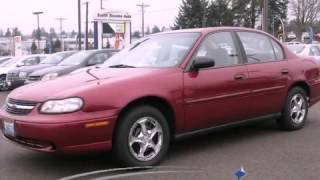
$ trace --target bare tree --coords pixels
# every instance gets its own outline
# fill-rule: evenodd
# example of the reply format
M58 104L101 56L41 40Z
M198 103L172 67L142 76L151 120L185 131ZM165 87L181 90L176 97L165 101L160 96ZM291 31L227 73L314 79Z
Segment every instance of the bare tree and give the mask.
M295 18L296 27L297 27L295 31L298 38L301 40L302 33L307 27L308 26L312 26L320 16L320 1L318 0L291 0L291 8L292 14Z

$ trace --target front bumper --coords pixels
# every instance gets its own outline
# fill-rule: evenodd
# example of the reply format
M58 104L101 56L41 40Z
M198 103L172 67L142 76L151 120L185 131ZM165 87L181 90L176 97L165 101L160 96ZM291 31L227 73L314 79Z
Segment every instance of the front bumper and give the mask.
M91 118L87 120L74 120L69 123L65 122L61 123L44 123L26 122L26 116L24 116L24 120L19 119L19 117L10 115L2 110L0 113L0 126L2 131L4 131L4 121L10 121L14 123L15 131L15 136L3 135L6 139L27 148L38 151L57 153L66 153L100 151L110 150L112 147L112 135L113 127L116 117L102 118ZM98 124L100 121L101 126L88 126L88 124ZM46 115L50 118L55 115ZM101 123L102 122L109 122L107 123ZM30 118L32 118L31 114Z
M16 79L18 80L13 80L9 81L9 80L6 81L6 85L11 88L16 88L24 85L26 80L24 79Z

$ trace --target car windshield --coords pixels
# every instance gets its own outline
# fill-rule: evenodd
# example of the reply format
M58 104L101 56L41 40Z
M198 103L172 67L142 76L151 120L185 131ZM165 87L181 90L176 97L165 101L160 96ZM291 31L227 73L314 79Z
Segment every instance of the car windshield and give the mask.
M12 58L12 59L1 64L0 67L9 67L16 64L18 61L22 59L22 57L14 57L16 58Z
M60 63L57 65L66 66L75 66L80 64L88 57L93 53L89 51L82 51L77 53L76 53L70 56L64 60Z
M64 54L54 54L56 55L52 55L43 60L40 64L57 64L61 62L66 55Z
M290 45L289 44L288 49L294 53L298 54L302 52L305 48L307 46L303 45Z
M192 47L194 43L200 35L200 33L174 33L168 34L156 35L145 38L134 44L130 47L120 52L113 56L107 61L101 67L139 67L150 68L173 67L178 66L187 54Z

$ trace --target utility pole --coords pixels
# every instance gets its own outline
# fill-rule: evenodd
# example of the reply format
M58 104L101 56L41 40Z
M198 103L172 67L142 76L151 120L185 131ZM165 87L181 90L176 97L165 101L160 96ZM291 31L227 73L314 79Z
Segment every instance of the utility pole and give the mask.
M88 1L84 3L86 6L86 21L85 36L85 50L88 50L88 13L89 9L88 11L89 7L89 2Z
M101 10L105 9L103 6L103 1L107 1L105 0L100 0L100 8Z
M67 19L65 18L56 18L56 20L58 20L60 24L60 38L59 36L61 45L61 51L64 51L64 44L62 36L63 28L63 21Z
M145 9L146 7L150 7L151 6L143 3L139 4L136 5L141 8L142 14L142 37L144 37L144 19Z
M81 50L82 49L81 46L82 41L81 40L81 0L78 0L78 34L79 40L78 38L79 42L78 49Z
M263 24L262 29L263 31L268 32L269 30L269 24L268 20L269 12L269 0L261 0L263 1L262 5L263 3L263 9L262 7L263 13L263 21L262 26Z
M33 14L37 16L37 34L38 38L37 36L38 40L38 49L40 49L40 45L41 35L40 28L39 15L44 13L42 12L33 12Z

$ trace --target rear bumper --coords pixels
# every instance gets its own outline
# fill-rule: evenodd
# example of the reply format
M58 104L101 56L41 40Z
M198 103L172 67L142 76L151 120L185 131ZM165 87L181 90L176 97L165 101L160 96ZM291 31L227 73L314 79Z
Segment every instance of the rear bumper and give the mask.
M72 122L70 123L56 123L50 124L30 123L12 119L8 117L1 115L0 118L0 126L3 134L6 139L14 143L24 147L30 149L37 151L52 153L70 153L100 151L104 151L111 150L112 146L112 136L113 122L117 119L113 117L102 119L96 119ZM9 121L14 122L15 128L15 137L6 136L3 131L4 127L4 121ZM94 124L98 122L111 122L109 123L105 123L101 126L89 127L88 124Z

